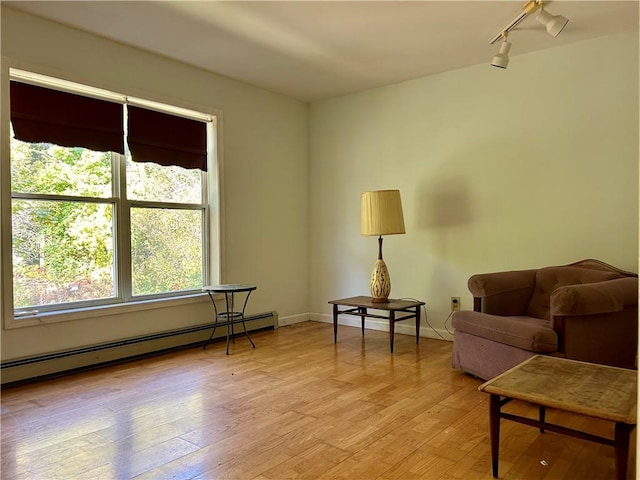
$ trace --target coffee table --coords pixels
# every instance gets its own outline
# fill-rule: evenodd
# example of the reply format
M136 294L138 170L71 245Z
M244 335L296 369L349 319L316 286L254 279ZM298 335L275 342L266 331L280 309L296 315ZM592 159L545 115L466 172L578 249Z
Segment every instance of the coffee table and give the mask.
M419 343L420 313L420 307L426 303L416 300L411 300L391 299L387 302L383 303L373 302L372 297L366 296L358 296L338 300L334 300L327 302L333 305L334 343L337 343L338 319L339 314L358 316L361 318L362 335L364 336L365 326L365 318L389 319L390 347L390 352L393 353L394 347L394 327L396 322L415 318L416 345ZM388 316L377 314L369 313L369 309L379 310L388 312ZM349 307L344 310L339 309L340 306ZM401 313L400 317L396 317L396 313Z
M501 418L540 428L541 434L546 430L611 446L615 448L616 479L626 479L630 436L636 424L637 371L547 356L537 355L479 386L479 390L490 394L490 429L493 478L497 478L500 426ZM614 439L607 438L545 422L545 412L548 407L615 422ZM500 408L514 398L540 406L538 420L503 412Z

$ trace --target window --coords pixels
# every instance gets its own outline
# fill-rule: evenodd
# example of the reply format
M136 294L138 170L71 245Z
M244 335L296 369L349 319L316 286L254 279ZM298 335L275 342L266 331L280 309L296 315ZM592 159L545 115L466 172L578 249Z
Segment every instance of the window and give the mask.
M114 223L117 204L112 196L112 154L77 148L60 147L52 144L32 144L11 139L11 153L13 300L15 309L37 309L50 305L117 297Z
M133 296L150 295L167 292L201 289L203 285L204 261L203 234L207 207L203 202L202 173L198 170L189 170L173 166L169 167L148 163L136 163L127 158L126 165L127 181L127 196L129 200L131 271L131 287Z
M217 229L210 218L217 218L215 198L215 158L211 158L215 141L214 116L115 94L106 100L89 87L65 84L66 93L39 78L44 87L28 84L24 72L13 72L16 78L11 81L12 110L10 152L13 305L16 318L45 312L178 296L197 292L216 275L217 266L208 253L216 250Z

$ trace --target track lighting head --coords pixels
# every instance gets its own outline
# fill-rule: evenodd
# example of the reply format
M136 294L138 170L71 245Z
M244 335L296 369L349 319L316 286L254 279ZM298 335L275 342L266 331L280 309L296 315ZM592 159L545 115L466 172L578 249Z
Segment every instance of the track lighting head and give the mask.
M560 15L553 15L541 8L539 14L537 15L536 20L545 26L548 33L554 37L556 37L563 29L567 24L569 20L567 18Z
M500 47L499 53L496 54L493 58L491 65L497 67L505 69L507 68L509 61L508 53L509 53L512 43L507 41L505 34L503 37L504 39Z

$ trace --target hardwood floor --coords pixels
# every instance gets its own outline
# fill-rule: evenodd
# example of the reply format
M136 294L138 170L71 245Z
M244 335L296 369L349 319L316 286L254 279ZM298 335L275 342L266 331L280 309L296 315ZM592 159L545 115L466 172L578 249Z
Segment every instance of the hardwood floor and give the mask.
M416 346L414 336L396 334L394 355L389 353L388 333L368 329L363 340L358 328L340 326L338 344L334 345L331 324L307 322L251 335L258 348L252 350L246 338L238 337L227 357L224 342L212 343L206 351L196 348L26 386L4 389L1 401L1 479L244 479L271 480L291 478L354 479L491 479L488 425L488 396L476 390L481 381L450 369L451 343L424 338ZM535 428L504 421L501 431L500 477L504 479L558 479L573 480L614 478L613 448L550 433L540 434ZM602 435L613 436L612 424L550 409L546 419ZM507 409L536 416L536 408L514 401ZM635 478L632 463L629 478Z

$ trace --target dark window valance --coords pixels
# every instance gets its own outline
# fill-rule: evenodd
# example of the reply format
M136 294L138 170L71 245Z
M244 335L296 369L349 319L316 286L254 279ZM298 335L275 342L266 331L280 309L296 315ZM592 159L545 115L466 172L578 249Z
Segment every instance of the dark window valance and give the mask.
M123 111L123 105L111 102L13 81L10 85L11 116L15 137L20 140L33 143L46 142L68 147L82 147L97 151L111 151L124 154Z
M207 171L206 126L204 122L189 119L134 106L128 106L128 143L133 162L151 162L166 166L172 165L190 169L198 168L203 171Z

